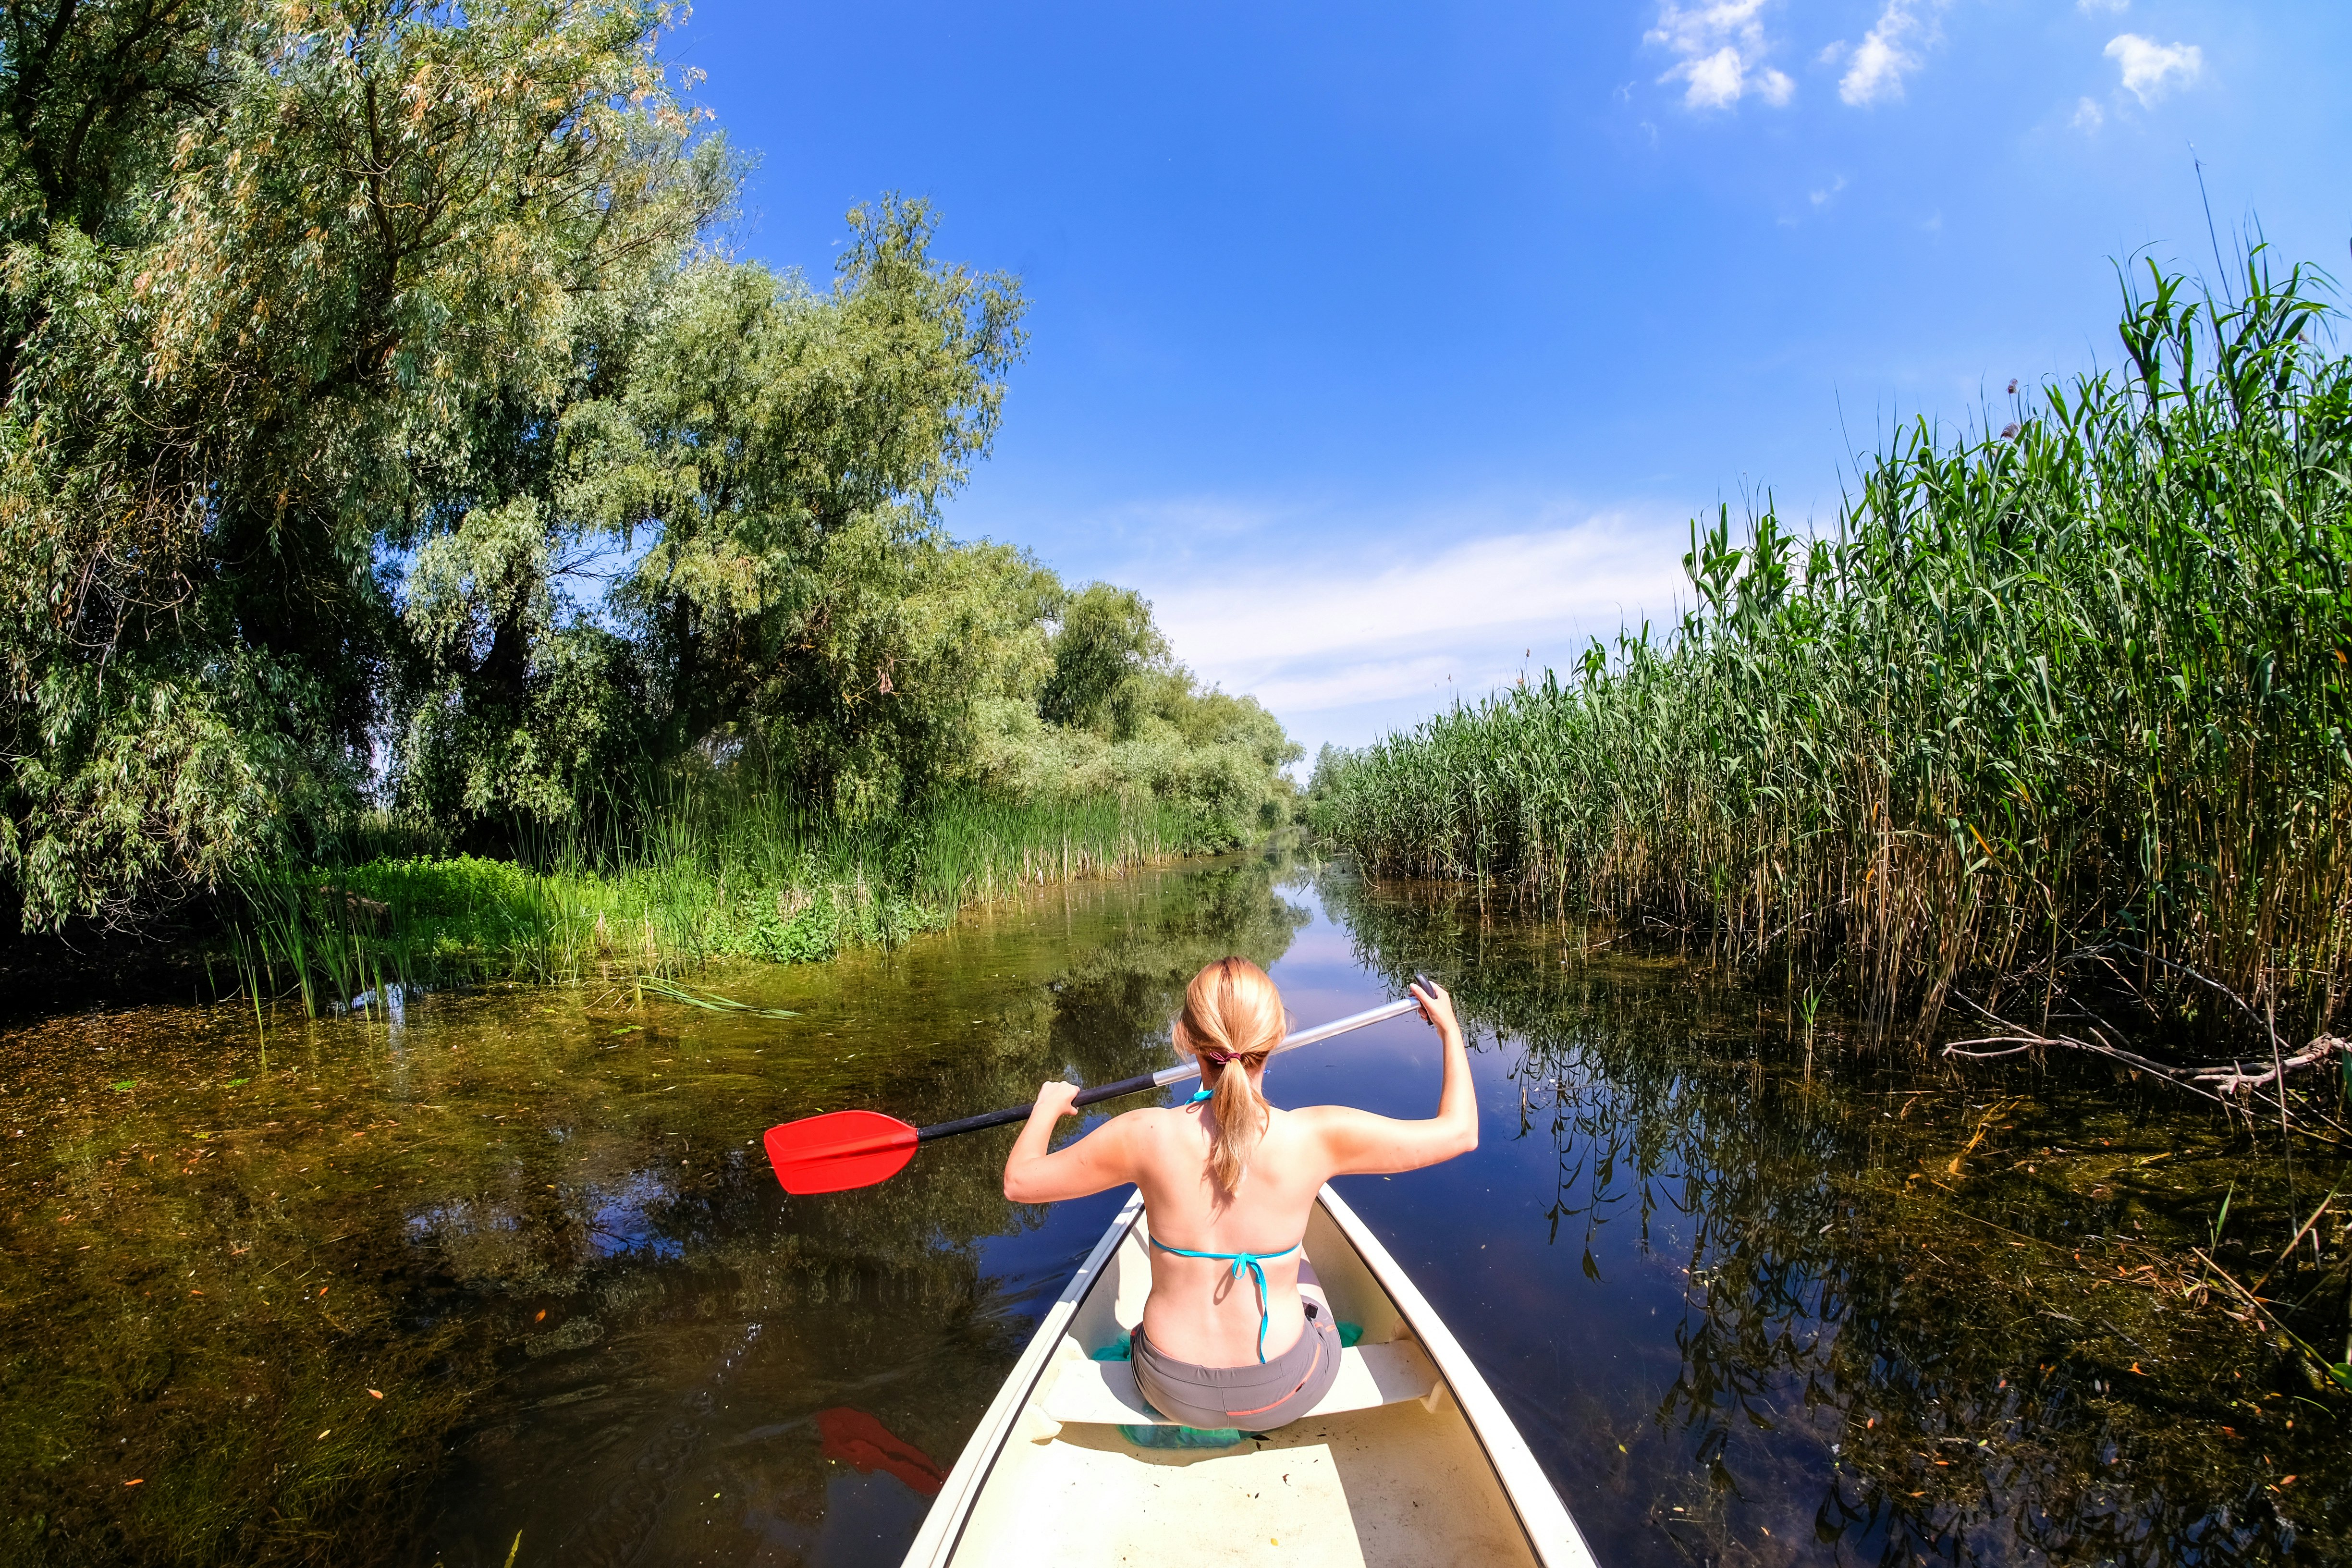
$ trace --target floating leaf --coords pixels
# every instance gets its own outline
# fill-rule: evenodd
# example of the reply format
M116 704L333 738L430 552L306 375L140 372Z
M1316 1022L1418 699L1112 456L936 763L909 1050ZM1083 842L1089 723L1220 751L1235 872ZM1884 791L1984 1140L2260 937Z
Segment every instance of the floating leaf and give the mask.
M116 1091L127 1091L132 1089L136 1083L136 1079L125 1079L109 1085L110 1089Z
M793 1018L802 1016L795 1010L757 1007L713 993L699 991L660 978L649 978L641 982L642 989L677 1002L708 1010L734 1013L751 1016L779 1018Z

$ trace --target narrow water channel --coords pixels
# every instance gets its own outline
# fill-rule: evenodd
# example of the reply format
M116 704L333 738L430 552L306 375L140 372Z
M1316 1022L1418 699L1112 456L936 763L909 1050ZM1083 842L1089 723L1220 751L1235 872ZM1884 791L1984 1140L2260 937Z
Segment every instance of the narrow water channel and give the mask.
M1342 1185L1483 1365L1608 1568L1680 1563L2342 1562L2352 1541L2352 1475L2336 1400L2305 1384L2298 1362L2221 1312L2167 1309L2148 1277L2209 1223L2150 1173L2223 1152L2209 1118L2048 1079L2027 1100L1850 1043L1676 958L1593 951L1574 929L1426 890L1371 890L1342 869L1248 856L1038 895L886 954L704 976L710 986L792 1020L713 1014L611 988L422 996L331 1021L224 1008L56 1014L0 1034L0 1558L12 1563L893 1564L1034 1322L1118 1205L1118 1194L1040 1211L1008 1205L997 1185L1009 1131L928 1148L898 1180L865 1193L793 1199L777 1190L756 1143L770 1122L861 1104L921 1122L1023 1100L1048 1074L1100 1081L1168 1062L1167 1024L1191 971L1228 951L1267 963L1302 1024L1370 1006L1423 967L1454 984L1474 1025L1485 1133L1475 1154L1431 1171ZM1273 1098L1426 1115L1437 1092L1433 1037L1410 1019L1281 1058L1268 1078Z

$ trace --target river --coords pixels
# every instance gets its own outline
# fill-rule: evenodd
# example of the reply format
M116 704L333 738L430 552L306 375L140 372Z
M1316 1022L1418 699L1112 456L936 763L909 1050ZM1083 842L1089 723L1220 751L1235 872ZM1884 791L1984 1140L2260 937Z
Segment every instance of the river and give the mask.
M894 1564L996 1385L1121 1196L1020 1209L998 1191L1010 1129L926 1148L897 1180L866 1192L796 1199L778 1190L756 1145L770 1122L856 1105L924 1122L1024 1100L1047 1075L1099 1082L1168 1063L1167 1025L1192 970L1229 951L1267 964L1302 1025L1372 1006L1423 967L1453 984L1473 1025L1484 1131L1475 1153L1429 1171L1339 1184L1481 1363L1608 1568L1680 1564L2342 1562L2352 1541L2352 1480L2339 1400L2209 1290L2194 1310L2178 1289L2185 1246L2211 1244L2210 1203L2252 1134L2103 1080L1961 1079L1676 958L1433 889L1370 889L1344 869L1263 854L1045 890L893 951L695 979L789 1020L693 1009L612 984L383 998L333 1019L228 1006L38 1012L0 1033L0 1496L8 1563ZM1433 1037L1408 1018L1280 1058L1270 1096L1425 1116L1438 1088ZM2338 1173L2304 1173L2273 1206L2312 1202Z

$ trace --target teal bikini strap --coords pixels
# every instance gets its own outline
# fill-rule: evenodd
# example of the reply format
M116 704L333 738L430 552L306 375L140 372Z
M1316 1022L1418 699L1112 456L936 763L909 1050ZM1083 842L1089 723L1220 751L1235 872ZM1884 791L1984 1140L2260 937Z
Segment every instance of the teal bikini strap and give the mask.
M1212 1099L1213 1095L1213 1089L1207 1088L1203 1088L1194 1092L1188 1103L1192 1104L1198 1104Z
M1300 1250L1304 1241L1276 1252L1265 1254L1207 1252L1171 1247L1155 1237L1150 1237L1150 1245L1176 1256L1230 1262L1232 1277L1238 1279L1245 1267L1254 1281L1261 1310L1261 1324L1257 1341L1257 1360L1265 1364L1264 1342L1270 1318L1265 1277L1261 1264Z

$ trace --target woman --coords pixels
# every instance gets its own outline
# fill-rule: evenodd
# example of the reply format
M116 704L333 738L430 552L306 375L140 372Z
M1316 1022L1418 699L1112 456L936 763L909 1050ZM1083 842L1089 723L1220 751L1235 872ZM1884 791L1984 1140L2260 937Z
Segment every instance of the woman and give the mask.
M1192 1427L1269 1429L1305 1415L1327 1392L1339 1367L1338 1329L1301 1246L1310 1210L1323 1184L1333 1175L1402 1172L1447 1160L1476 1147L1477 1111L1462 1029L1443 987L1411 988L1444 1045L1444 1077L1437 1115L1426 1121L1399 1121L1338 1105L1277 1110L1263 1098L1265 1063L1286 1034L1286 1015L1271 978L1247 960L1229 956L1193 977L1173 1034L1177 1048L1200 1061L1203 1089L1185 1106L1129 1110L1059 1152L1048 1152L1055 1125L1070 1111L1075 1085L1045 1082L1008 1160L1003 1189L1013 1202L1065 1201L1132 1183L1144 1196L1153 1282L1131 1351L1138 1388L1166 1418Z

